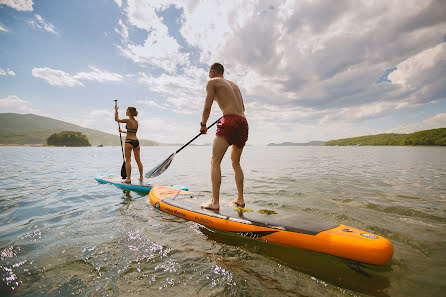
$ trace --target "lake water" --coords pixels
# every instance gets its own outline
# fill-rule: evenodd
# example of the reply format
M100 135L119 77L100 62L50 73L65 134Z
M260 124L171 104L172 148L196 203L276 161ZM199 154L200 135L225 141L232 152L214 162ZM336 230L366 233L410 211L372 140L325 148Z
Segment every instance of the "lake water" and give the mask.
M97 183L93 177L99 172L119 175L122 162L121 147L66 148L0 147L0 296L445 296L446 286L446 147L267 147L247 146L242 163L245 174L245 198L248 209L250 204L269 209L285 209L362 229L384 236L393 243L395 252L391 261L384 266L364 265L359 269L350 262L333 256L271 244L211 230L197 224L161 212L153 208L142 193L124 191L116 187ZM189 147L177 155L166 173L153 179L153 184L183 184L193 191L210 192L210 147ZM142 147L142 161L147 171L166 158L177 147ZM235 197L236 193L230 159L228 154L222 164L222 197ZM133 164L134 177L138 168Z

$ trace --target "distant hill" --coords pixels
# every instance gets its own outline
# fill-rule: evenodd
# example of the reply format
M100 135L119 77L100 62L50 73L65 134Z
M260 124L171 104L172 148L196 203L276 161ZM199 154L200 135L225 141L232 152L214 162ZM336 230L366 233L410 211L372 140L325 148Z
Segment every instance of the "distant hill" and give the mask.
M73 131L80 132L87 135L88 139L92 146L96 146L101 144L105 146L120 146L118 134L114 135L96 130L86 128L62 121L46 117L30 114L0 113L0 145L45 145L47 139L51 134L63 131ZM149 140L140 140L141 145L146 146L151 146L160 145L160 143Z
M273 143L269 143L268 146L322 146L326 143L323 141L311 141L306 143L302 143L284 142L279 144Z
M383 146L387 145L392 146L418 145L439 146L446 146L446 128L441 128L437 129L427 130L411 133L412 134L383 134L364 136L335 140L326 141L325 145L332 146L336 145L343 146L364 145L369 146L378 145Z

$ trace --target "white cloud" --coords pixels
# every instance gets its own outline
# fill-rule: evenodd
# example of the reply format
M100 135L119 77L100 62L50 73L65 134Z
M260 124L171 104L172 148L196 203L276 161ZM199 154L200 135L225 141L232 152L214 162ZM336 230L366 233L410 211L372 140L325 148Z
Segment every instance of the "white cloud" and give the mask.
M67 87L83 86L82 82L76 79L69 74L61 70L57 70L46 67L42 68L32 68L32 76L46 80L50 85L59 86L69 86Z
M4 98L0 98L0 110L5 113L32 113L36 114L40 112L39 111L32 108L32 104L28 101L22 99L14 95L9 95L8 97Z
M86 128L95 129L106 132L111 133L117 133L117 126L114 120L114 110L89 110L87 114L77 114L76 117L71 117L72 115L70 112L70 117L63 119L66 121ZM109 121L107 120L104 121L104 119L110 119Z
M165 98L163 104L168 107L171 111L184 114L188 114L200 112L205 98L205 87L207 74L204 70L193 67L184 70L184 73L175 75L163 74L161 76L157 77L141 73L138 82L146 85L151 91L159 93Z
M0 31L8 32L8 28L7 30L1 23L0 25Z
M396 111L406 110L424 104L444 99L446 92L446 70L444 33L446 29L446 6L443 1L347 1L208 1L164 1L130 0L125 8L127 18L120 21L116 30L122 37L121 53L136 63L159 67L164 73L140 75L139 82L146 84L150 90L159 94L162 100L148 100L143 104L184 114L200 114L205 93L207 69L201 68L218 60L225 65L225 77L239 84L247 107L246 114L253 124L268 128L273 136L291 137L302 132L288 125L292 123L307 130L335 131L340 138L342 133L361 135L382 131L368 130L358 125L361 121L385 117ZM183 13L177 21L182 38L174 40L165 26L173 20L165 21L159 17L164 10L172 5ZM133 39L132 30L136 28L147 31L147 39L142 43ZM394 67L398 69L388 76L389 82L376 83L386 71ZM188 56L182 51L192 48ZM306 125L297 125L298 122L313 123ZM261 131L256 137L262 139ZM290 129L280 130L284 126Z
M56 30L54 25L48 22L41 16L37 14L34 15L35 19L36 20L32 19L27 21L32 27L38 29L42 29L46 31L57 35L58 33Z
M129 0L125 9L127 14L129 23L137 28L144 30L148 32L148 36L143 44L135 44L128 41L128 29L120 19L118 25L121 29L115 29L122 37L123 45L118 47L123 55L136 63L152 65L160 68L169 73L173 73L177 71L179 67L190 65L188 54L184 53L180 51L181 47L175 39L169 35L168 28L157 15L157 11L168 6L169 2L159 1L148 1Z
M10 76L14 76L17 74L14 71L8 68L4 69L0 67L0 76L5 76L9 75Z
M331 108L335 111L346 106L375 106L372 111L363 111L356 113L367 118L373 114L382 115L376 108L386 105L398 108L406 104L407 107L418 104L419 94L410 93L400 85L376 85L377 79L388 69L427 49L439 47L446 27L442 12L446 12L446 6L437 1L406 1L403 5L396 1L329 2L319 1L274 1L268 2L234 1L209 1L201 3L194 1L140 1L132 0L126 9L129 25L151 32L144 46L133 45L127 31L122 34L128 44L120 49L135 62L143 62L163 68L169 74L170 82L166 84L167 77L163 75L151 78L150 82L158 86L181 87L185 82L176 82L179 76L193 84L198 82L185 75L178 75L173 72L184 64L178 61L178 44L173 41L157 13L172 5L183 10L180 32L187 42L199 50L200 61L208 65L217 60L223 62L227 71L226 77L234 80L241 86L244 96L274 105L280 103L325 111ZM163 44L170 39L175 45L167 57L150 52L154 44ZM428 87L432 94L423 98L424 103L434 99L432 88ZM158 92L169 95L173 92L165 87ZM437 63L429 70L445 68ZM394 72L389 77L396 76L399 72ZM157 45L152 49L157 52ZM441 79L439 74L435 81Z
M85 86L80 80L87 80L101 82L113 82L120 81L124 78L119 74L113 73L100 70L93 66L89 66L92 71L88 72L80 72L74 75L71 75L61 70L52 69L47 67L41 68L32 68L32 76L46 80L50 85L61 86L73 87L78 86Z
M165 104L162 104L164 105L158 103L153 100L137 100L137 104L139 104L153 108L155 108L163 110L167 110L168 108L169 107Z
M440 113L430 118L424 119L423 121L406 125L402 125L394 128L386 132L391 133L411 133L419 131L426 130L441 128L446 128L446 113Z
M33 11L33 1L31 0L0 0L0 4L3 4L15 9L19 11Z
M154 140L158 142L168 143L177 142L181 142L185 139L184 135L189 135L193 129L191 126L186 123L179 124L178 121L173 120L166 118L162 118L154 116L144 117L139 120L138 137L140 139L147 139Z
M429 48L408 58L400 63L396 66L397 70L391 73L388 78L392 83L401 84L404 88L413 89L420 86L418 85L426 80L421 78L429 75L428 79L432 79L432 70L440 65L446 66L446 43L443 42L431 48Z
M114 0L115 3L120 7L122 7L122 2L124 1L120 0Z
M115 32L119 34L121 37L121 39L122 43L126 44L128 43L129 35L127 26L123 23L121 19L120 19L118 23L118 28L115 28ZM118 47L119 49L119 46Z
M90 66L91 72L80 72L73 76L74 79L79 80L86 80L102 82L112 81L117 82L115 81L120 81L123 79L122 75L114 73L103 71L93 66Z
M267 3L258 3L251 1L228 1L221 0L217 1L206 1L198 4L194 1L189 1L185 4L181 5L184 10L183 25L180 31L188 43L200 49L200 55L201 61L207 64L212 60L219 60L224 63L233 59L221 59L224 57L223 53L228 44L234 41L241 29L258 16L262 8L267 7ZM251 41L245 40L248 45ZM247 47L245 51L249 51ZM243 52L238 53L243 55Z

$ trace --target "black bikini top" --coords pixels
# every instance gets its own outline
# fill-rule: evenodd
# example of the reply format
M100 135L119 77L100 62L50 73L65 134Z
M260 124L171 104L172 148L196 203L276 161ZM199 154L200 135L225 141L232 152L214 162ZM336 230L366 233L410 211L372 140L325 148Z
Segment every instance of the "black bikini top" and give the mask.
M131 129L127 128L127 124L126 123L126 128L128 133L135 133L136 135L137 129Z

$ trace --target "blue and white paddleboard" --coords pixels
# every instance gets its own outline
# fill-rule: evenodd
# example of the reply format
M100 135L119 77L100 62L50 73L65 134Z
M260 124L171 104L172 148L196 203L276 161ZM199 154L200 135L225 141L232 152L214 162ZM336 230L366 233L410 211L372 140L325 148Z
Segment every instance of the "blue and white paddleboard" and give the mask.
M99 174L94 177L100 183L107 184L111 184L126 190L135 191L148 192L152 189L153 185L149 183L145 180L141 181L137 178L131 178L131 184L124 183L124 179L121 178L121 176L115 175ZM173 185L172 188L188 191L187 187L180 185Z

